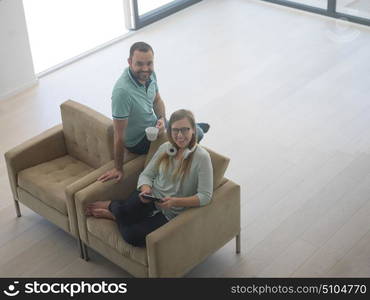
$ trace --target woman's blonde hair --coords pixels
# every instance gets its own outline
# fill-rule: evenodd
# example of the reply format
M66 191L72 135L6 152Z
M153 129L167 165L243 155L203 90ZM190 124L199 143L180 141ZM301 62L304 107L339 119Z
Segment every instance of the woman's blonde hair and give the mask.
M189 149L194 149L197 142L196 125L194 116L192 112L184 109L181 109L176 111L171 115L168 126L167 130L167 134L168 140L171 144L174 147L178 150L179 148L175 142L172 137L172 127L173 123L182 119L186 118L189 122L193 131L192 137L188 146ZM174 181L177 179L181 179L182 182L185 177L189 172L193 158L194 150L187 157L187 158L182 160L180 165L174 173L172 177ZM158 160L156 164L157 169L162 168L165 173L168 172L169 166L173 163L169 155L166 151Z

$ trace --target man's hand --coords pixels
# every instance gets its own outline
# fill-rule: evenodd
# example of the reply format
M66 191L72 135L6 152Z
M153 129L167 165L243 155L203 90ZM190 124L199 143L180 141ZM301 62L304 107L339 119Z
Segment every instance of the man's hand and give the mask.
M116 179L116 183L117 183L122 179L123 175L123 170L118 170L115 168L113 169L108 171L102 175L96 180L103 182L104 182L108 181L112 179Z
M158 128L161 133L165 128L165 122L164 118L159 118L161 119L158 119L156 124L156 128Z

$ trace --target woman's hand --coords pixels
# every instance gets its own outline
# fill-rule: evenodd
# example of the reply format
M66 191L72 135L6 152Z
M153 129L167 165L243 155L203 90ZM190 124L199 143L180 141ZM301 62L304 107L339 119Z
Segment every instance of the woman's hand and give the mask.
M140 188L141 193L146 194L150 194L152 193L152 189L151 186L147 185L148 184L143 184Z
M140 195L145 194L151 195L152 191L152 188L148 185L145 184L140 187L141 192L139 194L139 198L142 203L147 203L151 202L151 200L145 199Z
M157 205L162 208L165 209L169 209L174 206L176 206L176 198L174 197L165 197L164 199L163 197L161 202L157 202Z

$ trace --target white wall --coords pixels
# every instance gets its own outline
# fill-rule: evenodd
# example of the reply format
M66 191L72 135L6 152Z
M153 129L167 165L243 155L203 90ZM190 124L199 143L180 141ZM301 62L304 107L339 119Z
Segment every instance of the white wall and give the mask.
M35 75L33 66L24 13L22 0L0 0L0 99L6 98L12 96L37 83L37 79Z

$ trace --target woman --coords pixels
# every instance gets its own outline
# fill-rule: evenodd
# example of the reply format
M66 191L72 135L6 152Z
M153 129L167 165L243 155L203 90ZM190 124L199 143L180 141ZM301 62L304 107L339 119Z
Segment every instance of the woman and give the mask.
M135 246L145 246L145 236L168 222L189 207L196 207L208 204L211 200L213 188L213 171L210 157L207 151L197 144L196 127L194 116L190 111L182 109L173 113L170 118L167 133L169 141L161 145L147 166L139 177L136 191L125 201L99 201L91 204L87 207L86 214L90 216L108 218L116 221L120 231L125 241ZM142 195L151 195L162 200L160 202L144 199Z

